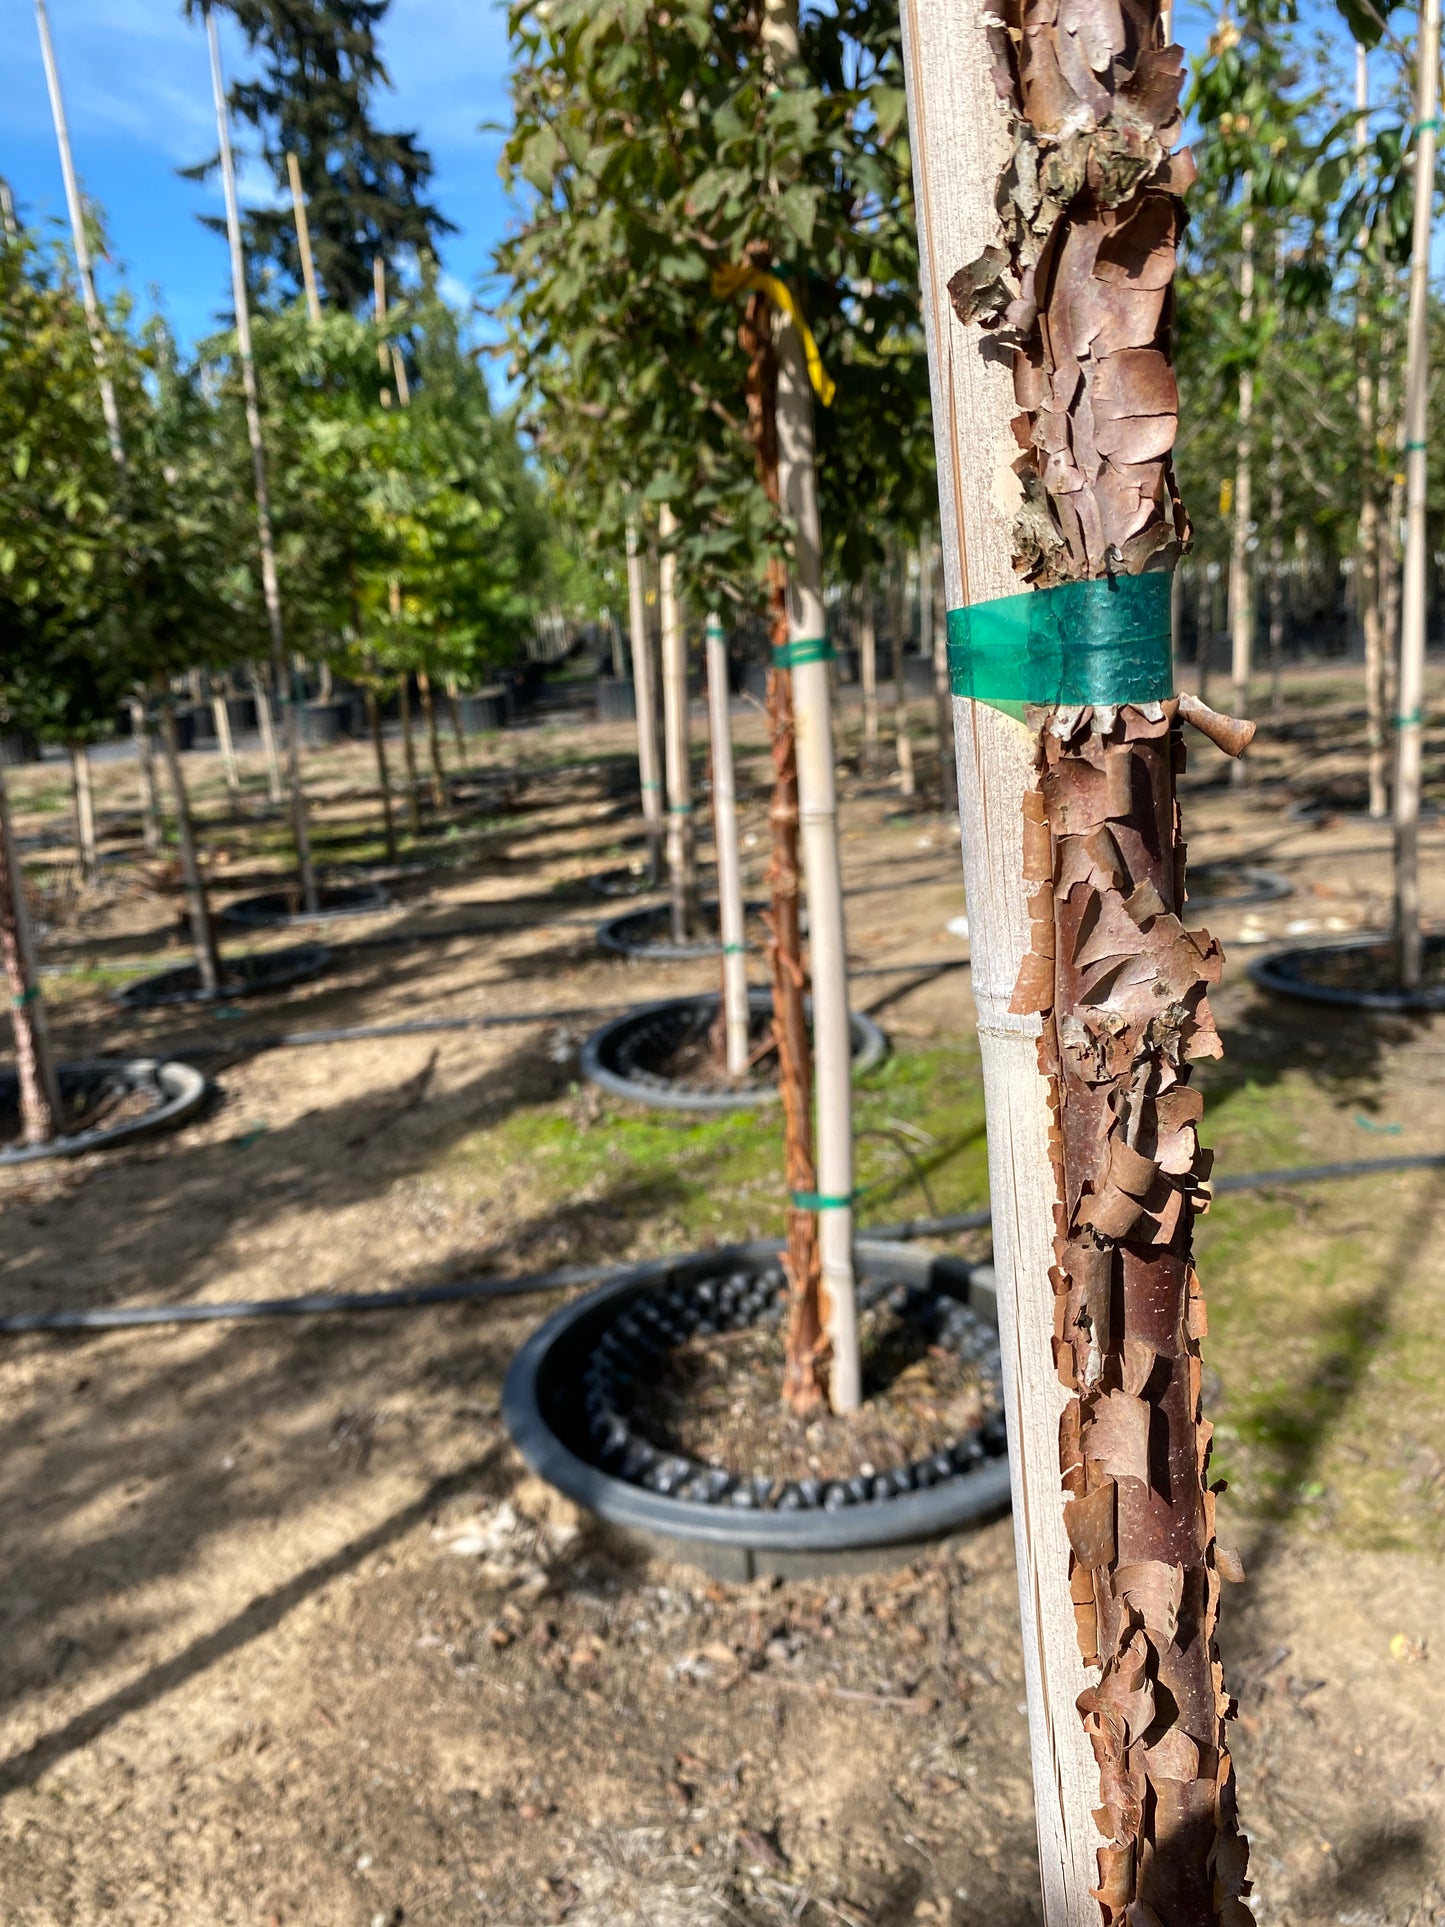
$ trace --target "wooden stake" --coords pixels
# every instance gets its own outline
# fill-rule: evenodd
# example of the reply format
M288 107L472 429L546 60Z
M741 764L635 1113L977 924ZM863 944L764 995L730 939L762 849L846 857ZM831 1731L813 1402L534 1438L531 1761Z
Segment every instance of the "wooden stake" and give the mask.
M877 774L879 730L877 687L877 656L875 586L870 573L861 586L861 607L859 641L859 656L863 714L863 741L862 764L865 775L872 776Z
M1254 370L1246 365L1240 369L1238 380L1238 424L1228 596L1232 638L1233 701L1236 715L1247 716L1254 641L1254 587L1249 545L1251 534ZM1247 211L1241 232L1240 295L1239 323L1247 332L1254 316L1254 223ZM1230 769L1231 784L1245 783L1249 774L1245 758L1234 759ZM1252 200L1252 177L1246 173L1244 185L1246 211Z
M1372 373L1368 331L1369 289L1364 250L1365 231L1358 236L1359 262L1355 301L1356 392L1361 488L1357 549L1357 605L1365 656L1369 815L1382 820L1388 813L1387 754L1387 698L1380 583L1381 549L1378 492L1378 427L1376 415L1376 383ZM1368 54L1363 44L1355 43L1356 108L1355 151L1359 156L1358 171L1363 177L1368 136Z
M378 350L383 373L390 366L400 407L409 407L409 386L403 358L397 343L382 343ZM378 254L373 260L374 312L378 327L384 326L387 312L387 303L384 259Z
M974 993L987 1108L990 1185L1027 1695L1046 1927L1096 1927L1096 1834L1090 1815L1099 1800L1099 1772L1074 1703L1090 1681L1080 1655L1066 1583L1070 1554L1060 1499L1059 1425L1067 1397L1052 1366L1055 1179L1050 1158L1048 1088L1037 1063L1038 1018L1014 1016L1008 1006L1032 935L1022 872L1022 799L1033 787L1034 737L1024 726L987 704L955 699L954 720ZM1008 362L978 354L978 329L958 323L948 298L948 279L996 241L995 187L1013 144L994 86L982 13L955 0L903 0L902 26L917 200L923 300L937 446L943 568L948 608L1017 594L1009 514L995 498L995 452L1009 446L1016 405Z
M63 1118L60 1088L50 1045L45 1009L40 992L22 867L15 844L3 771L0 767L0 962L10 1003L20 1101L22 1140L27 1146L45 1143L56 1135Z
M297 156L294 152L288 150L286 158L308 315L313 325L321 322L321 309L310 239L308 218Z
M714 823L723 964L723 1012L728 1076L739 1079L747 1069L749 1054L749 1005L744 933L744 913L731 730L727 651L721 619L714 611L707 619L706 644Z
M276 805L284 801L280 759L278 754L270 695L264 675L260 669L251 665L250 676L267 772L269 802Z
M820 647L810 660L793 660L792 668L803 867L809 918L816 1109L815 1138L818 1194L828 1201L818 1214L823 1323L830 1343L829 1398L834 1412L855 1411L862 1399L853 1266L853 1158L851 1108L852 1054L829 675ZM787 604L790 644L825 642L825 622L811 390L799 331L785 315L777 314L773 325L778 357L777 411L779 499L794 533L794 564L788 581Z
M240 800L240 777L232 733L228 705L224 692L212 692L211 706L227 790L233 800Z
M400 728L406 776L406 793L408 828L413 840L420 835L420 825L418 794L418 774L412 730L412 715L409 673L403 672L399 681Z
M1413 232L1407 332L1405 428L1406 527L1396 727L1397 731L1394 819L1395 897L1395 934L1400 984L1410 990L1422 982L1424 953L1419 876L1418 841L1423 745L1424 664L1426 640L1429 533L1427 525L1429 358L1429 278L1435 172L1441 0L1422 0L1417 100Z
M417 672L418 688L422 704L432 781L431 788L433 806L440 811L445 805L445 773L440 744L433 692L428 671L420 668Z
M161 739L176 810L179 851L185 893L201 987L207 995L216 996L221 988L222 973L204 880L198 858L187 790L185 785L173 705L167 698L160 708Z
M310 844L306 802L300 774L299 722L293 693L289 697L283 616L274 546L265 455L251 337L250 322L235 177L218 35L214 13L206 6L205 19L219 141L237 335L248 435L252 457L263 590L270 636L273 677L282 706L286 746L286 774L291 803L299 876L305 910L315 913L319 900Z
M146 703L141 696L129 698L129 708L140 776L140 787L143 845L147 855L153 857L159 853L161 846L160 822L157 801L153 749Z
M890 571L890 617L892 672L894 685L895 749L901 797L912 800L916 790L912 741L909 728L905 659L908 625L906 558L901 542L893 538Z
M952 701L948 663L946 618L941 596L941 583L935 566L936 552L931 531L926 530L920 542L920 599L925 639L930 639L939 758L939 805L941 814L950 818L956 815L958 805Z
M686 648L677 600L675 554L665 545L659 563L665 767L667 803L667 848L673 941L681 943L692 934L696 911L696 867L689 743ZM669 505L663 504L659 516L659 535L664 545L676 534L676 521Z
M377 768L379 791L382 806L387 863L394 864L397 859L397 846L394 815L380 707L375 689L368 685L365 692L365 698L369 729Z
M628 522L626 544L630 642L638 743L639 781L652 880L656 882L662 870L664 828L657 731L657 707L655 673L646 606L645 567L634 520Z
M95 289L83 206L73 163L58 71L51 38L45 0L36 0L36 12L43 62L58 147L84 309L98 381L107 436L116 466L126 468L118 407L108 365L101 317Z
M68 746L71 768L77 850L81 872L88 885L98 882L99 870L91 763L84 743L74 742Z

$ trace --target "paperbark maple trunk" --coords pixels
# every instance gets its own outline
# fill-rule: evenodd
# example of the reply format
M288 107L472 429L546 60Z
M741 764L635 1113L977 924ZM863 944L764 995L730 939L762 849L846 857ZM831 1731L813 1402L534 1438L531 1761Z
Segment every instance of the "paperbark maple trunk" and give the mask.
M1395 904L1394 931L1400 985L1409 990L1419 986L1423 977L1424 941L1421 919L1418 841L1423 752L1424 665L1427 621L1428 510L1429 276L1435 181L1436 124L1439 78L1440 0L1424 0L1421 15L1417 104L1413 232L1408 317L1405 410L1406 529L1397 703L1394 817Z
M173 706L168 700L161 704L161 739L176 810L179 856L194 949L202 990L213 997L220 991L222 972L206 891L195 844L193 822L184 778Z
M377 770L379 793L382 807L386 855L389 865L397 861L397 844L394 813L380 706L375 689L367 688L365 695L368 724Z
M1204 1172L1187 1065L1218 1047L1205 1000L1218 949L1179 924L1183 878L1174 785L1182 758L1177 713L1195 716L1222 747L1238 751L1250 734L1188 698L1046 709L955 699L961 820L989 1134L990 1184L1046 1927L1239 1927L1250 1919L1223 1721L1229 1708L1212 1639L1220 1573L1238 1565L1215 1548L1197 1346L1204 1323L1189 1243ZM1124 15L1066 18L1046 0L1013 0L1002 21L947 0L904 0L902 15L949 607L977 609L1020 592L1172 568L1188 530L1167 457L1178 425L1170 349L1170 293L1188 158L1173 156L1183 55L1164 45L1157 0ZM1014 516L1000 487L1006 461L1020 483Z
M443 762L433 692L429 676L425 670L420 670L417 677L423 710L431 775L431 794L434 807L441 811L445 802L445 770Z
M63 1115L59 1086L49 1041L44 1005L40 994L23 873L15 843L3 772L0 768L0 960L9 1001L19 1090L22 1142L29 1146L46 1142L57 1134Z
M651 879L654 885L662 872L664 835L661 780L658 749L656 675L646 612L645 568L635 524L629 520L626 537L626 558L629 604L629 626L638 742L639 781Z

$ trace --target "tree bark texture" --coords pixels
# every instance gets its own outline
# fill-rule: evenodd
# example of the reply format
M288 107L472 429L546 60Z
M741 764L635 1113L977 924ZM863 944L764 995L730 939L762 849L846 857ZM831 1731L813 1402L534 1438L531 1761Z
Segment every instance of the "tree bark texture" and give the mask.
M22 1141L27 1145L43 1144L57 1134L63 1115L57 1075L51 1053L45 1011L40 995L22 868L15 843L3 774L0 770L0 960L9 1001L19 1089Z
M1219 1048L1206 1003L1219 949L1181 926L1183 851L1175 805L1181 713L1234 753L1252 733L1190 699L1026 712L1023 724L981 702L956 701L961 816L989 1126L990 1173L1044 1908L1047 1927L1240 1927L1250 1919L1213 1629L1220 1582L1238 1563L1216 1548L1199 1393L1203 1307L1191 1259L1192 1220L1206 1193L1189 1064ZM1180 129L1181 49L1165 46L1157 0L1138 0L1121 13L1071 16L1045 0L1013 0L980 20L957 0L904 0L904 31L949 604L975 606L1020 590L1173 567L1189 533L1169 459L1177 428L1177 391L1170 361L1171 287L1190 160L1169 150ZM1008 467L1019 485L1012 520L1003 506Z

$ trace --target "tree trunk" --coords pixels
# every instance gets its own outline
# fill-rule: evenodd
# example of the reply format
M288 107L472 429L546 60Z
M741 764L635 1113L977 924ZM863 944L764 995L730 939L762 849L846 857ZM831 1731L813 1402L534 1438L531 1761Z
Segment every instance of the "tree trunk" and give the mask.
M878 765L879 723L877 688L877 651L875 593L871 575L861 585L861 612L859 642L860 676L863 712L863 740L862 765L865 776L876 776Z
M731 1078L740 1079L747 1070L749 1058L749 1015L744 916L731 729L727 650L721 620L715 612L708 615L706 645L714 822L722 948L722 1010L726 1071Z
M1436 120L1439 74L1440 0L1423 0L1420 39L1414 187L1414 216L1408 318L1405 410L1406 528L1397 707L1394 821L1395 896L1394 929L1400 985L1409 990L1422 982L1424 953L1419 876L1418 838L1423 748L1424 664L1427 626L1428 508L1429 270L1435 176Z
M947 626L941 599L941 584L937 568L937 551L930 531L926 531L920 543L920 601L924 639L931 651L939 758L939 808L944 817L956 816L958 801L952 702L947 652Z
M30 1146L45 1143L56 1135L63 1121L62 1103L35 963L32 933L24 887L23 869L15 845L3 772L0 768L0 959L10 1006L20 1103L22 1143Z
M916 792L913 751L909 726L905 663L905 650L908 637L906 561L902 543L895 538L891 541L890 592L891 663L894 689L895 752L900 794L906 799L912 799Z
M1371 363L1369 336L1369 280L1362 244L1355 301L1356 395L1361 486L1357 550L1357 597L1365 658L1367 733L1368 805L1370 817L1382 820L1388 813L1386 691L1380 583L1381 562L1378 496L1379 432L1375 409L1376 379ZM1360 173L1365 174L1364 152L1368 141L1368 64L1365 46L1356 43L1356 149L1360 156Z
M282 803L284 793L274 725L271 697L263 672L252 664L250 675L257 710L258 724L266 764L269 800L273 805Z
M1189 1250L1201 1172L1187 1059L1217 1049L1204 998L1218 951L1181 930L1182 871L1173 780L1183 755L1169 702L1168 598L1136 585L1149 636L1149 672L1091 686L1117 583L1173 565L1186 525L1157 436L1159 396L1168 393L1168 285L1186 170L1166 158L1177 129L1178 54L1163 52L1158 3L1106 25L1082 62L1047 0L1024 0L1017 23L1031 59L1021 74L1008 38L991 47L985 18L948 0L904 0L903 27L949 608L960 612L959 679L989 694L955 699L964 855L989 1134L990 1179L1045 1923L1050 1927L1238 1927L1249 1919L1213 1632L1220 1573L1236 1568L1213 1544L1213 1496L1204 1485L1209 1429L1199 1416L1201 1306ZM1153 163L1130 193L1094 201L1118 120L1111 92L1128 100L1129 151ZM1057 636L1060 662L989 647L1029 587L1065 600L1019 616L1028 634ZM1073 412L1107 389L1128 483ZM995 479L1007 459L1026 482L1030 513L1014 522ZM1054 178L1054 198L1020 210L1010 183ZM1064 133L1093 150L1050 175ZM1245 735L1186 697L1227 747ZM1064 74L1087 75L1090 103L1078 99ZM1146 99L1160 122L1153 137L1140 109Z
M465 737L461 726L458 699L458 688L454 678L448 678L446 685L446 699L449 717L460 766L464 772L469 761Z
M676 595L676 557L664 546L659 566L664 718L664 750L667 793L667 850L673 942L683 943L693 932L696 915L696 867L688 723L686 647ZM670 506L662 505L658 530L665 545L675 533L676 525Z
M639 780L651 879L654 885L662 874L664 834L657 726L656 674L646 614L645 567L634 522L629 521L627 531L627 570L630 636L638 745Z
M428 672L420 669L417 677L423 710L431 775L431 792L433 805L439 811L444 807L446 794L444 765L442 758L433 693Z
M188 796L185 784L173 707L168 699L160 705L161 739L176 810L179 851L186 902L202 991L211 996L217 995L221 987L222 971L196 846Z
M1254 372L1248 364L1240 369L1238 380L1238 423L1229 581L1229 605L1232 639L1233 702L1240 716L1248 713L1254 637L1254 587L1249 545L1251 536ZM1252 325L1254 311L1254 222L1247 214L1241 230L1240 301L1239 320L1245 331ZM1230 771L1232 783L1241 784L1248 780L1248 766L1242 758L1235 761ZM1244 190L1246 210L1251 203L1252 178L1246 173Z
M99 879L99 861L96 834L92 770L85 744L74 742L69 747L72 776L73 804L77 851L81 873L86 883L93 886Z
M420 824L418 793L419 782L412 727L412 715L409 674L403 673L399 682L400 728L406 778L406 801L408 830L413 840L420 836Z
M153 748L145 699L133 697L129 701L133 737L136 747L139 773L143 846L148 856L155 857L161 849L160 819L157 802Z
M240 801L240 779L230 722L229 711L224 693L212 693L211 706L227 790L234 803Z
M382 807L387 862L394 865L397 860L397 841L389 774L385 750L380 705L374 688L367 687L365 697L368 723L377 769L379 791Z

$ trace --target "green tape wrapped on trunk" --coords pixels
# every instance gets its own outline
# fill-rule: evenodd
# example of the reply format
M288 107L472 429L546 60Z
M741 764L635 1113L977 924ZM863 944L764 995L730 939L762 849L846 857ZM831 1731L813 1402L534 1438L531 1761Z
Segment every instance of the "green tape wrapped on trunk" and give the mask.
M1019 714L1024 705L1072 706L1159 702L1173 695L1169 573L1153 572L1078 581L1004 597L947 612L948 658L952 693Z

